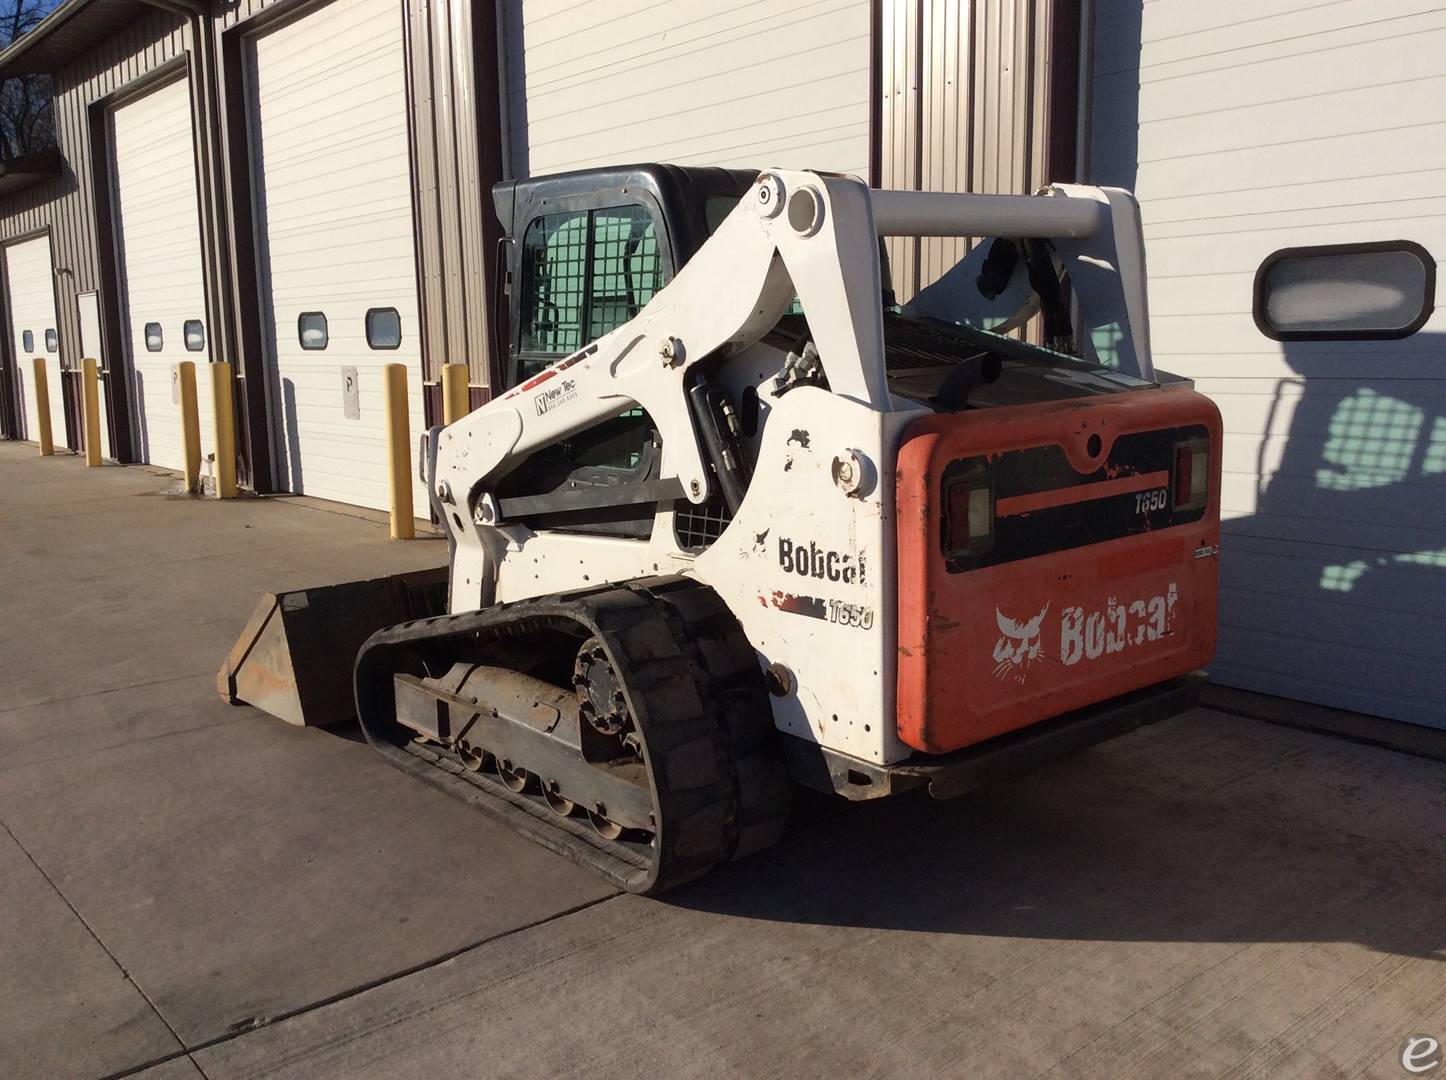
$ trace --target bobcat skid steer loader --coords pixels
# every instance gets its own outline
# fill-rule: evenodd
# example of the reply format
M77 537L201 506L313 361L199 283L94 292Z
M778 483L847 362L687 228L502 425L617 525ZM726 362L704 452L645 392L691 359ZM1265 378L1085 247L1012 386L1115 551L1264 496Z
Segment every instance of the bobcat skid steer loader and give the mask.
M638 166L507 182L493 192L506 240L507 387L475 413L425 436L423 474L450 553L445 612L418 619L394 588L385 603L348 607L349 639L317 619L281 648L297 655L318 636L342 649L378 625L354 658L355 709L369 741L390 760L637 893L657 893L777 840L794 782L864 800L920 787L944 797L1193 706L1215 643L1221 425L1213 403L1151 365L1139 211L1125 191L1061 185L1024 197L872 191L856 179L819 173ZM982 238L956 266L901 307L893 301L881 237ZM247 699L245 637L220 679L231 700Z

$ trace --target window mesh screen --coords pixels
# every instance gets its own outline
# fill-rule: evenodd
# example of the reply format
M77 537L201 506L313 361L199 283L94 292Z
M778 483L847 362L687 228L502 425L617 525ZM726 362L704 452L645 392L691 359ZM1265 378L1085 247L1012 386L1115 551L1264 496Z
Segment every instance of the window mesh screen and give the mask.
M586 264L587 211L543 216L534 220L525 233L522 256L523 320L521 346L522 352L569 353L581 347L582 298Z
M665 282L652 215L645 207L637 205L548 215L533 220L525 232L522 251L522 315L520 352L562 355L578 349L634 317ZM543 365L524 363L524 374Z
M593 250L591 263L588 341L600 337L633 318L661 287L659 253L651 215L641 205L593 212Z

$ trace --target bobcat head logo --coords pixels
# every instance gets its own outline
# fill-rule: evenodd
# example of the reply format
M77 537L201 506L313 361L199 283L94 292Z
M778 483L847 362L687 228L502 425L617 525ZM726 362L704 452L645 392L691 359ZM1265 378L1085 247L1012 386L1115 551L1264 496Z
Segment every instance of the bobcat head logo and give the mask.
M1023 684L1028 667L1039 656L1041 649L1041 625L1049 610L1048 603L1040 612L1027 621L1022 622L1009 618L996 608L996 622L1001 635L995 644L992 655L996 663L994 674L1001 680L1012 677L1018 684Z

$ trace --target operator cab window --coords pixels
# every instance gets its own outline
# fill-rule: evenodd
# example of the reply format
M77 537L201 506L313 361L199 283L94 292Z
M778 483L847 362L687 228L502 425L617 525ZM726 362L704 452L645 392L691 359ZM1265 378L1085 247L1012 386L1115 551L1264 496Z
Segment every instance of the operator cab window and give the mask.
M666 281L653 216L645 206L635 205L556 213L536 217L527 227L521 247L520 380L528 377L633 318Z
M520 275L519 382L631 320L667 281L652 213L641 204L560 212L536 217L527 227L522 241ZM661 445L654 421L637 407L541 449L502 482L502 495L508 501L520 499L531 511L523 517L532 526L645 539L651 532L657 504L640 486L657 482ZM570 498L589 489L604 489L610 494L586 510L565 509Z

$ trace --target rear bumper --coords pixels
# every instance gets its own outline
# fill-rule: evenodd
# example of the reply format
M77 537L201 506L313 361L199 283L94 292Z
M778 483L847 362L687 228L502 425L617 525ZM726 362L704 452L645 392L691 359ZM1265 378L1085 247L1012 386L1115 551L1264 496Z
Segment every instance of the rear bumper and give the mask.
M989 784L1023 774L1041 764L1195 708L1208 676L1200 670L1048 720L958 751L937 755L918 753L896 764L881 765L865 762L792 736L782 736L792 779L805 786L857 800L874 799L926 786L934 798L953 798Z

